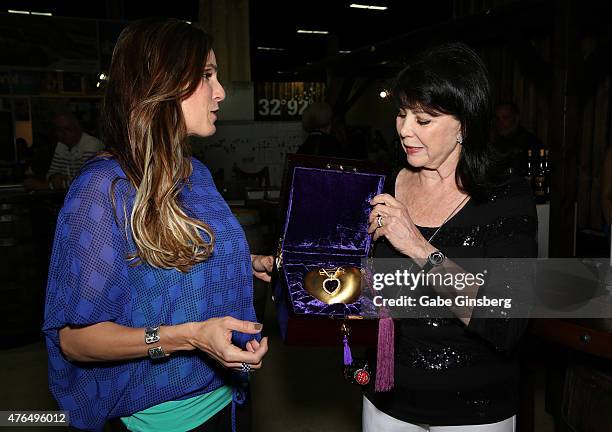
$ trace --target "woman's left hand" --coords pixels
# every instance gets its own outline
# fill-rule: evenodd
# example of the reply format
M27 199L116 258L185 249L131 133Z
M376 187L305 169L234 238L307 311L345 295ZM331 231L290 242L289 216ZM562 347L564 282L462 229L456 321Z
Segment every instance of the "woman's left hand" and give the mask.
M368 233L374 233L373 237L374 241L383 236L390 242L397 251L412 258L421 259L425 258L435 249L421 234L413 222L405 206L395 198L388 194L381 194L374 197L370 202L373 207L369 217L369 224ZM378 226L377 216L381 216L382 226Z
M256 255L251 255L253 275L259 279L267 282L271 282L271 275L273 267L274 260L274 256Z
M246 343L246 350L252 353L255 353L260 347L260 343L255 339L251 340Z

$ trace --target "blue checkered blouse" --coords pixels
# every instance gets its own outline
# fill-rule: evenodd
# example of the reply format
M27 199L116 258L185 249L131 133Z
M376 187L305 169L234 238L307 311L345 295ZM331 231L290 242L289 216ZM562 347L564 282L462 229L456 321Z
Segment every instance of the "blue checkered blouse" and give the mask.
M228 382L228 373L206 355L199 351L181 352L161 362L152 362L148 358L110 363L72 363L62 355L59 344L58 330L67 325L85 325L108 321L131 327L141 327L163 323L169 325L230 315L240 319L255 321L252 299L252 272L248 247L243 230L218 192L206 167L193 158L193 174L179 196L186 212L209 224L216 234L214 253L208 260L193 267L188 273L154 268L146 264L130 267L125 257L135 249L130 232L125 226L126 214L129 221L134 192L117 160L98 158L87 164L71 186L58 219L50 266L46 299L45 319L43 329L47 341L50 390L62 409L69 411L71 425L80 429L101 430L107 419L131 414L160 403L194 396L214 390ZM253 336L234 334L235 343L242 346ZM115 181L114 195L117 212L113 210L111 199L111 184Z

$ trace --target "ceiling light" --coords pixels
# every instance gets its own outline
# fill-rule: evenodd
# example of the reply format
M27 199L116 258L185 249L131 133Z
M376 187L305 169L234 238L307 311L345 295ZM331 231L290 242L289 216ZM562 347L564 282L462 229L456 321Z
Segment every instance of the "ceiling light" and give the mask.
M285 48L271 47L259 46L258 45L257 50L272 51L286 51L286 49Z
M386 98L391 95L390 94L387 90L382 90L379 94L380 97L384 99L385 98Z
M299 34L327 34L330 32L323 30L310 30L298 29L297 32Z
M338 52L341 54L349 54L352 52L349 50L339 50Z
M41 12L22 10L10 10L9 8L8 13L19 14L29 15L44 16L52 16L52 13L48 12Z
M357 4L353 3L348 7L360 9L375 10L384 11L382 10L386 10L389 8L386 6L381 6L371 5Z

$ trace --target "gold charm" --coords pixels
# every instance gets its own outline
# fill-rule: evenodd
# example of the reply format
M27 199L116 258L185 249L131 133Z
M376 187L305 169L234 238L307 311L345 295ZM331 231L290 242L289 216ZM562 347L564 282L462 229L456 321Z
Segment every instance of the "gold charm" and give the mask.
M340 303L347 304L355 302L361 294L361 271L357 268L349 266L344 266L330 269L326 269L322 268L313 270L307 273L304 279L304 289L315 298L327 304L333 304Z
M324 280L322 284L323 289L328 295L333 296L341 287L341 282L338 276L344 274L344 270L342 267L338 267L332 275L327 270L323 268L319 270L319 275L324 275L328 277Z

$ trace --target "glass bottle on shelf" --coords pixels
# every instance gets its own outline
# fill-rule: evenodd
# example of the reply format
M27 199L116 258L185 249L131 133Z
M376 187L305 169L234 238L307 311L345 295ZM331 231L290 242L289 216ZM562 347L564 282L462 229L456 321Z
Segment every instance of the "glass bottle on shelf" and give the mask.
M533 177L534 173L533 154L531 149L527 149L527 163L525 175L526 180L527 180L532 188L533 188Z
M547 202L546 185L546 180L545 155L545 150L540 148L539 153L538 162L533 179L534 193L536 199L536 203L541 204Z
M549 150L545 150L545 174L546 182L545 180L546 188L546 201L550 201L551 176L551 173L549 159Z

